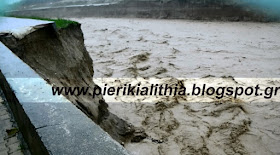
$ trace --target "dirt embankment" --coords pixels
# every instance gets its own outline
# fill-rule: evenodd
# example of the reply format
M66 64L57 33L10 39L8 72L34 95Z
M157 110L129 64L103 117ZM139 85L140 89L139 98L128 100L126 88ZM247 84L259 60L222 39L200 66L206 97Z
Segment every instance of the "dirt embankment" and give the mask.
M275 16L271 16L266 13L271 11L269 10L261 10L254 6L248 5L238 4L234 1L214 1L198 0L194 1L188 0L173 0L162 2L164 1L145 1L133 0L135 1L128 0L120 3L105 5L72 5L56 6L40 7L28 9L24 8L16 11L12 11L7 13L8 15L21 16L37 16L50 18L55 17L59 18L74 17L112 17L145 18L168 19L180 19L203 20L211 20L234 21L259 21L263 22L272 21L280 21L279 17Z
M92 88L96 86L92 79L94 73L93 68L93 62L85 48L83 34L80 27L80 24L74 25L70 25L66 28L58 29L52 24L48 24L46 25L42 25L35 27L36 30L22 38L16 38L13 34L7 33L0 35L0 40L10 49L26 63L30 66L42 77L50 84L56 87L72 87L79 86L77 87L87 86ZM97 96L93 98L89 96L70 96L64 95L73 103L112 136L112 137L119 142L124 142L133 136L135 130L134 127L122 120L108 111L108 106L101 95Z

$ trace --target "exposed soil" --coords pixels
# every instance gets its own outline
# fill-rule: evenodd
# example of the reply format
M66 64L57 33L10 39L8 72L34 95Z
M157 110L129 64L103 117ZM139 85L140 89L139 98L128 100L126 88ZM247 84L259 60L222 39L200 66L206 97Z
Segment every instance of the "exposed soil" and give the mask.
M93 88L97 86L92 79L94 73L93 68L92 60L89 55L84 46L84 41L83 34L80 28L80 25L70 25L66 28L61 29L57 29L51 24L44 24L33 27L31 32L23 37L19 38L11 33L2 33L0 36L0 41L1 41L26 63L31 67L50 84L55 87L91 87L89 94L92 94ZM98 124L116 140L121 143L125 142L131 138L132 138L135 130L134 127L110 112L108 109L108 105L103 99L102 95L98 95L93 98L92 96L67 95L63 94L67 98L89 117Z

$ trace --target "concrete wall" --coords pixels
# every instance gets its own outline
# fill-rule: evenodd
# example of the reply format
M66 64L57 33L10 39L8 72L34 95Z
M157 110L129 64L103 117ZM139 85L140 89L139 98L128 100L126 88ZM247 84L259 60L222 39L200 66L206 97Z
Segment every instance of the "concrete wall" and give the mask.
M101 94L94 97L92 96L94 88L98 86L93 81L93 62L85 48L83 34L80 27L80 24L71 24L64 28L58 29L52 24L47 24L43 25L40 25L33 27L34 31L28 34L19 40L16 35L9 33L4 33L0 36L0 40L13 52L39 74L42 78L55 87L89 87L88 95L67 95L63 93L63 95L103 129L111 135L116 140L120 143L128 141L134 136L134 127L110 112L107 104L104 100ZM24 22L24 19L20 19L14 18L19 22Z
M56 96L52 95L52 86L90 86L94 85L92 80L93 72L92 61L84 47L83 40L83 35L78 24L70 26L66 29L58 30L53 22L27 19L0 17L0 85L9 103L19 127L30 149L33 154L119 154L127 154L126 150L98 125L94 123L94 119L89 116L99 116L99 112L106 113L105 123L101 120L100 124L111 126L109 131L119 131L117 127L128 124L114 116L112 121L109 111L103 111L97 104L107 104L98 102L102 97L85 101L85 98L78 98L73 95L72 97ZM85 110L87 104L97 108L91 111L92 115L87 116ZM73 98L85 107L76 107ZM121 123L121 125L115 125L110 122ZM113 138L119 140L117 136ZM117 134L123 134L121 131Z
M82 112L63 96L53 96L51 92L51 86L32 69L15 55L5 46L0 41L0 86L3 90L17 122L20 130L23 134L24 138L27 143L32 154L52 154L56 155L71 154L75 155L80 154L128 154L123 147L115 141L105 132Z

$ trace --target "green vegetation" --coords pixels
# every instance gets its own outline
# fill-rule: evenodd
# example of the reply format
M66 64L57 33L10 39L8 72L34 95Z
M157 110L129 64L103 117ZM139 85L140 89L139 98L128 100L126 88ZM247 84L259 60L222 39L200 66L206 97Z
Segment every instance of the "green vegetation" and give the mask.
M69 26L70 25L78 25L79 23L74 21L63 19L52 19L48 18L32 17L16 16L10 16L8 17L23 18L34 19L39 20L50 21L54 21L56 25L56 27L60 29L61 28L65 28Z
M12 137L16 135L15 134L19 132L18 128L15 128L11 129L7 129L6 131L8 135L8 136Z

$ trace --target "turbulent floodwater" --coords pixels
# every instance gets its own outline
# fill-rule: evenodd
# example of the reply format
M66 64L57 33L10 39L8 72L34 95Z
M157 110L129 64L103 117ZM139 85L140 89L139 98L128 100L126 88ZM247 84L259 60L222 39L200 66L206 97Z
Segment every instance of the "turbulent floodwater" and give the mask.
M116 86L125 83L150 83L154 81L171 84L180 83L187 87L189 83L206 83L218 86L250 86L256 84L264 86L280 86L280 24L272 23L213 22L174 20L130 19L84 18L80 19L72 19L81 22L86 46L94 62L95 76L95 82L101 86L105 83ZM162 97L148 97L122 96L109 97L105 96L105 100L109 103L110 109L115 114L138 127L142 127L149 137L139 143L128 143L124 146L134 154L243 154L280 154L280 95L270 99L266 99L262 97L246 96L236 99L228 97L218 100L214 97L209 96L199 97L186 96L176 97L168 96Z

